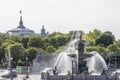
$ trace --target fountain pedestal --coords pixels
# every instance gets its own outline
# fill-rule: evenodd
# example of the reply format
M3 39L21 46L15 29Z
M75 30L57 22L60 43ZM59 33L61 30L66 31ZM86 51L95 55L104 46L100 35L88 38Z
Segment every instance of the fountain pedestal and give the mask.
M78 46L77 44L78 48L78 56L77 54L78 58L77 60L78 64L78 68L77 66L78 70L77 69L78 73L79 74L80 74L87 71L88 73L88 68L87 68L85 59L91 57L93 55L89 54L85 54L84 52L85 44L88 43L87 41L82 39L82 32L81 32L78 42Z

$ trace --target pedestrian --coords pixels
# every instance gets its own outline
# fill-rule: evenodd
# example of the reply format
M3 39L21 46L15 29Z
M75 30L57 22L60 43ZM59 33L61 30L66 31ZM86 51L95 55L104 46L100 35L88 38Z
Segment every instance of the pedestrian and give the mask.
M57 75L58 74L57 69L57 68L56 66L53 70L54 75Z

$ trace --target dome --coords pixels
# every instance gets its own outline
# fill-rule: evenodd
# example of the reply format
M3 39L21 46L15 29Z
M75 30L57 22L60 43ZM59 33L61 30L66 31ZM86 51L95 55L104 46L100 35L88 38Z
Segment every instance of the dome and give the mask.
M19 26L18 27L11 30L7 31L8 34L22 36L30 36L35 35L34 31L27 28L23 25L22 16L20 16ZM20 14L21 14L21 13L20 12Z

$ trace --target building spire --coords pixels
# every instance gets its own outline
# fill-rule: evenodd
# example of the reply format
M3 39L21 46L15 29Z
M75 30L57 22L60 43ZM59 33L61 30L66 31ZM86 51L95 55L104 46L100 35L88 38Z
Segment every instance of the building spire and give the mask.
M22 13L21 9L20 11L20 15Z
M18 28L20 28L24 29L26 27L23 26L22 15L22 11L20 9L20 20Z

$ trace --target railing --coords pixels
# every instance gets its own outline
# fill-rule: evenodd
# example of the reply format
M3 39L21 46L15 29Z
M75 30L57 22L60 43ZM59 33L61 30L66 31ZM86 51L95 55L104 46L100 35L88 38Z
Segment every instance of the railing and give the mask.
M106 75L74 75L72 79L71 76L72 75L49 75L49 77L48 75L46 79L43 80L119 80L119 76L117 75L110 76Z

